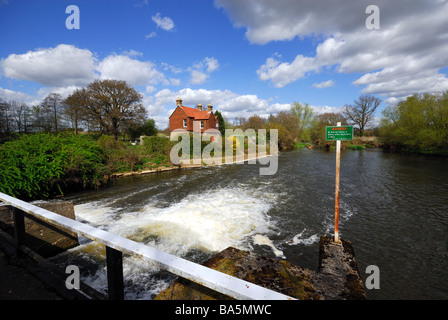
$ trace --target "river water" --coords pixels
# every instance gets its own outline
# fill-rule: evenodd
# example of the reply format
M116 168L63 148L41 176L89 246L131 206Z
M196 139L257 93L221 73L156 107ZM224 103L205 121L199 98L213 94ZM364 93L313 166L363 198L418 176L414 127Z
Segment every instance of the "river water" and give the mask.
M229 246L253 251L270 257L288 260L292 263L316 270L318 265L318 244L320 235L332 235L334 226L335 152L306 149L279 154L278 172L271 176L259 175L260 164L235 164L128 177L116 180L110 187L97 191L86 191L66 196L75 203L76 219L196 262L201 262ZM360 151L342 151L341 161L340 237L353 243L360 273L365 282L369 275L365 272L368 265L376 265L380 271L380 289L367 290L369 299L448 299L448 159L389 153L375 149ZM151 299L169 284L172 278L152 265L131 257L124 257L125 299ZM103 293L107 287L103 246L81 238L81 245L54 259L64 265L75 264L80 267L83 280Z

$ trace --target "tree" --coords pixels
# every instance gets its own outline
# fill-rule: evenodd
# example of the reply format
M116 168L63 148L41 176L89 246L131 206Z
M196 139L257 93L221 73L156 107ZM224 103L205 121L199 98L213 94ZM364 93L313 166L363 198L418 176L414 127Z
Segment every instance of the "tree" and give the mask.
M302 141L306 141L310 140L310 130L314 116L312 108L307 104L304 105L299 102L294 102L291 106L291 111L292 115L298 119L298 138Z
M325 113L314 116L314 120L310 132L312 140L318 143L322 140L325 141L325 132L327 126L335 126L339 121L343 125L347 125L347 119L340 113Z
M272 128L278 130L278 144L281 149L287 149L291 148L298 138L299 128L298 121L300 120L290 112L282 111L275 116L270 116L267 124L266 122L265 128L269 133Z
M126 133L130 135L130 139L132 140L136 140L138 138L143 135L146 136L155 136L158 132L158 130L154 119L149 118L146 121L138 123L134 121L129 121L126 123L126 127L125 129Z
M41 104L42 110L47 114L48 118L48 122L51 123L51 128L56 132L60 129L59 125L61 114L61 112L63 108L63 101L61 95L56 93L50 93L43 101Z
M79 125L86 115L85 104L87 100L87 93L85 89L78 89L74 91L71 95L64 100L66 107L65 113L70 120L75 131L76 136L78 133Z
M225 131L226 127L225 121L221 113L217 110L214 113L215 116L217 116L219 125L219 129L220 133L224 136L225 135Z
M360 132L360 136L363 136L366 125L371 121L374 114L376 110L382 101L378 98L372 95L362 95L356 100L355 100L353 105L344 105L344 115L347 119L352 121L356 125L358 126Z
M244 129L248 129L248 128L256 130L263 129L266 122L267 121L263 118L255 114L255 115L252 116L248 118L247 122L244 125Z
M146 111L141 103L143 96L131 87L127 85L125 81L111 80L97 80L87 86L86 93L86 99L84 102L84 106L89 116L98 122L102 130L113 135L116 140L117 140L122 126L128 121L146 118Z
M422 152L435 152L448 150L448 91L442 94L434 94L414 95L399 103L395 106L389 106L383 111L383 115L379 132L381 137L386 144L390 147L402 148Z

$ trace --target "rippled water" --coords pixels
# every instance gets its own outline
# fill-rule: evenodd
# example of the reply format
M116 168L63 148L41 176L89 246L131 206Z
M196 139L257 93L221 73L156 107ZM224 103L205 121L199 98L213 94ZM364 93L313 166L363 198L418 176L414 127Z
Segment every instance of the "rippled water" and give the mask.
M217 252L231 246L286 260L313 269L317 269L319 236L332 234L334 219L334 196L335 154L316 150L302 150L280 154L277 174L272 176L259 176L259 165L238 164L137 176L116 180L113 185L104 190L83 192L67 196L74 202L77 219L95 226L191 260L201 262ZM352 241L362 278L366 279L365 269L369 265L377 265L380 270L380 290L368 290L369 299L448 299L448 159L385 153L379 150L343 151L341 162L340 237ZM124 258L126 299L150 299L169 284L170 277L148 264L133 258ZM80 266L85 281L102 291L107 287L104 259L104 248L98 244L84 240L82 245L60 256L58 260L65 264L74 263Z

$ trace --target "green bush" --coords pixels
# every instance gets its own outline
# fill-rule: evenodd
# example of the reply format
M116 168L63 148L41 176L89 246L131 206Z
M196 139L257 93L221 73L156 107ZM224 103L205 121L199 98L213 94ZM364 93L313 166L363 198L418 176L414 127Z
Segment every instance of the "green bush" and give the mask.
M151 136L149 137L145 137L143 140L143 148L146 154L151 155L169 155L170 149L171 147L170 140L164 137L155 136Z
M134 171L138 166L142 164L142 161L140 153L140 149L136 148L132 145L126 146L126 143L115 139L111 136L103 135L98 139L97 143L101 148L103 152L104 156L104 161L107 167L107 170L112 173L121 172Z
M4 143L0 148L0 191L15 197L28 200L46 198L63 193L67 190L74 188L98 187L104 182L107 171L104 165L102 150L89 136L65 134L63 133L56 135L44 133L29 135L22 135L19 139Z
M347 147L353 150L365 150L366 148L366 146L360 145L350 145Z

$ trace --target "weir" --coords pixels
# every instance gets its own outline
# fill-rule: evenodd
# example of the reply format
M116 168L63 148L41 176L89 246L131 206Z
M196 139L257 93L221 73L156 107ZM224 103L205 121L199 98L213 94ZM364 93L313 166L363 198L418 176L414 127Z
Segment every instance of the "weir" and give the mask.
M0 193L0 200L15 208L14 219L16 247L20 250L24 236L25 229L24 216L30 215L46 222L68 230L77 234L106 245L108 272L108 289L109 299L116 300L124 298L122 259L123 253L132 255L156 264L161 268L181 277L189 280L236 299L247 300L294 300L294 298L262 287L254 284L172 255L156 249L111 233L65 217L2 193Z
M279 300L312 299L323 300L358 299L367 299L354 256L354 251L350 242L345 240L340 244L336 244L327 237L320 237L319 270L315 271L292 265L285 261L261 257L253 253L230 247L200 265L106 231L98 229L1 193L0 200L14 209L15 246L19 250L31 251L23 246L25 226L22 222L24 216L33 217L47 223L63 228L68 232L75 233L106 245L107 274L109 299L124 299L123 270L123 253L138 257L151 263L155 263L161 268L181 277L169 288L158 295L157 299L208 299ZM195 293L192 297L184 294L190 290L193 283ZM91 293L93 289L85 285L85 289Z

